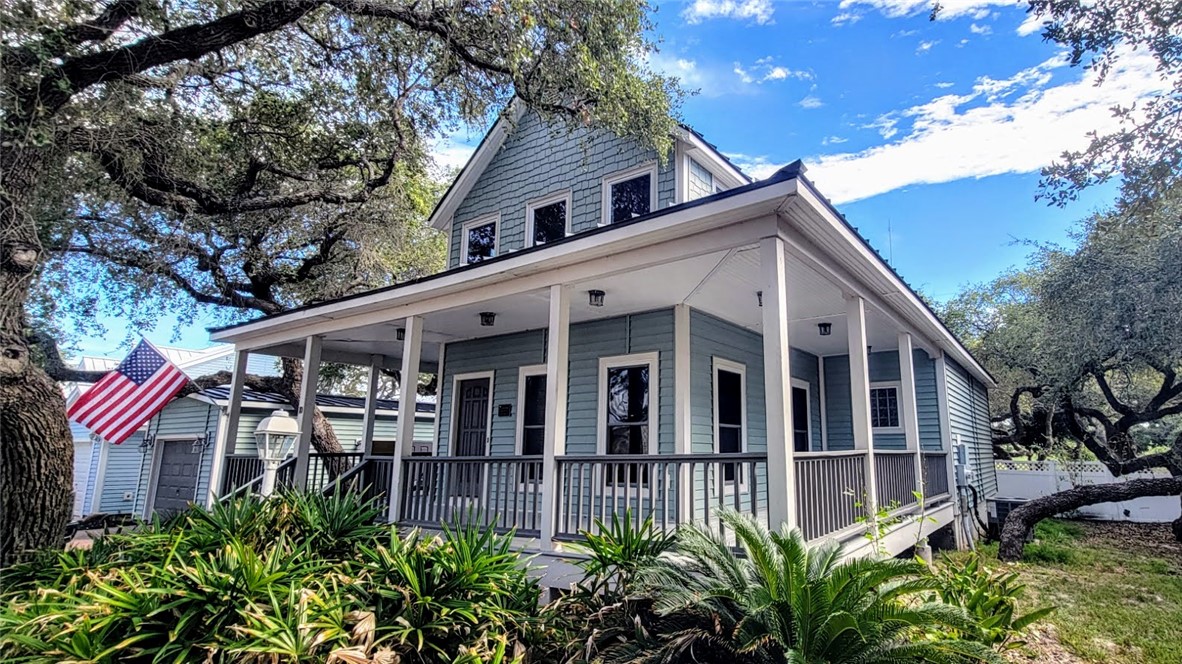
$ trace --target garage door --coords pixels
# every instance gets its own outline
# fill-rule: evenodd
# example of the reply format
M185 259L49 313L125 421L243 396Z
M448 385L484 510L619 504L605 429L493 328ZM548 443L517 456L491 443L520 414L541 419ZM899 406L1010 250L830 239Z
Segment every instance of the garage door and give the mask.
M170 514L187 509L189 505L195 498L197 480L201 454L193 450L193 440L163 441L157 444L162 445L159 469L153 505L153 510L159 514Z

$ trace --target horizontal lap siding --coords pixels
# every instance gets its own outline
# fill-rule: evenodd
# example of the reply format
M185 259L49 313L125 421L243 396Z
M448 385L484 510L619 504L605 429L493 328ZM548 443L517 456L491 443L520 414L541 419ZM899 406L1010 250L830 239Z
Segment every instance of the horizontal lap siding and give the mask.
M544 363L545 337L543 330L534 331L449 343L445 352L445 365L438 398L438 416L440 420L440 438L437 449L438 456L449 456L450 426L453 413L452 394L455 375L492 370L495 374L491 397L493 405L492 432L492 455L513 455L516 450L516 424L517 408L514 404L511 417L498 417L495 405L516 403L519 367Z
M525 209L527 203L564 190L571 191L571 229L576 233L597 227L602 217L602 180L605 175L658 161L657 154L633 140L620 138L605 132L577 128L573 131L547 126L536 114L528 113L523 116L457 209L451 229L449 266L460 266L461 228L464 222L498 212L501 220L497 246L498 254L527 246L525 235ZM653 211L673 204L675 191L673 161L658 167L657 186L658 198Z
M103 470L102 484L97 507L94 511L109 514L133 514L139 504L137 489L139 483L141 463L145 466L144 455L139 448L144 434L140 432L133 435L118 446L105 441L106 451L105 466ZM131 492L132 500L123 500L126 492Z
M690 327L691 371L691 407L690 452L695 453L709 453L715 451L714 434L713 356L746 365L746 378L748 435L748 450L753 451L767 450L763 354L762 337L755 333L712 316L696 311L691 311Z
M826 388L827 394L826 408L827 430L830 450L853 450L853 430L851 408L851 386L848 354L825 357ZM912 354L916 377L916 397L921 445L925 448L939 449L941 445L938 402L936 396L935 363L923 350L915 349ZM900 381L898 351L870 353L868 371L871 383ZM902 449L906 448L905 437L902 433L874 434L875 448L884 449Z
M996 476L993 462L992 445L989 427L989 413L987 392L984 386L953 360L946 359L946 380L948 396L950 430L955 444L957 437L968 446L969 462L974 471L973 483L985 497L996 492Z

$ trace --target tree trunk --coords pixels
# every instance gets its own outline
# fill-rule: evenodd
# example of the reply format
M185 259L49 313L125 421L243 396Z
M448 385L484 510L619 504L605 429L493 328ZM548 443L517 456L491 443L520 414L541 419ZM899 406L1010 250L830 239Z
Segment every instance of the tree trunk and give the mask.
M60 389L31 359L25 332L25 305L31 280L43 256L33 220L29 213L48 148L24 146L13 133L3 133L5 148L0 149L0 566L31 549L63 546L63 534L72 510L73 445Z
M1002 531L998 556L1000 560L1013 562L1021 559L1026 538L1035 525L1041 520L1088 505L1129 500L1142 497L1182 494L1182 477L1139 479L1126 482L1081 486L1030 501L1010 512L1006 518Z

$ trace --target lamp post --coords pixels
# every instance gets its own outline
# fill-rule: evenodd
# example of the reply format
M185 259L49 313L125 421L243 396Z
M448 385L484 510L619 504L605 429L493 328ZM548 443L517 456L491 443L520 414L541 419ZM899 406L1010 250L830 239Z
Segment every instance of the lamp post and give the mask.
M290 453L299 434L297 421L282 409L275 411L259 423L255 430L256 450L263 463L264 470L261 489L261 495L265 497L273 493L275 486L277 470L282 460Z

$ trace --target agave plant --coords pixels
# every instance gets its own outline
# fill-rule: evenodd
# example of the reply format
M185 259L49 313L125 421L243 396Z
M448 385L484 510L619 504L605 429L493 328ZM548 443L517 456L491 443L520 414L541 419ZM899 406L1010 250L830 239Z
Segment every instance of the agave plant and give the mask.
M921 602L918 594L932 588L932 581L918 562L875 558L843 559L839 545L824 544L811 548L798 531L771 532L750 517L725 510L719 517L734 534L737 550L710 529L690 526L680 531L677 550L641 571L640 578L654 598L658 619L638 638L609 649L603 658L608 661L663 662L810 662L839 663L1001 662L996 653L979 643L938 635L942 630L968 628L973 621L963 610L937 602Z

